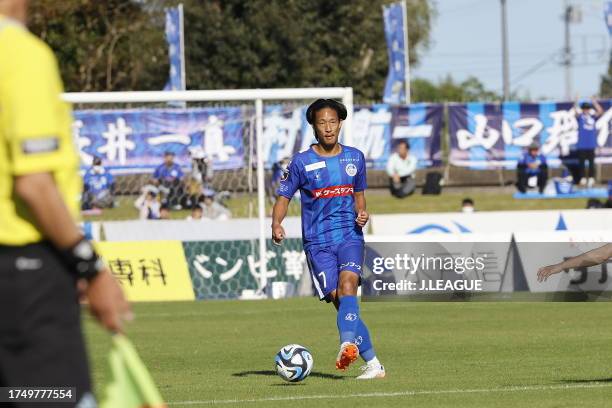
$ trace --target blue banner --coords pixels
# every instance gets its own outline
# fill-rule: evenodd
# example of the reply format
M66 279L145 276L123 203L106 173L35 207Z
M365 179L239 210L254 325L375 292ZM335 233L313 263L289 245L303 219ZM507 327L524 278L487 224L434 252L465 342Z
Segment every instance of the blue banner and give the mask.
M165 35L168 46L168 51L170 67L169 78L164 90L186 90L186 85L184 75L184 63L183 59L184 55L183 42L182 38L183 34L183 27L182 4L174 8L170 8L166 9Z
M403 6L401 2L396 2L383 7L383 15L385 35L388 50L389 66L388 74L384 91L383 102L390 104L398 104L406 102L405 86L406 71L405 62L405 53L407 50L404 41L404 35Z
M176 162L187 167L190 163L189 150L198 147L212 160L214 169L235 169L244 167L243 118L241 109L237 107L224 108L162 109L130 110L88 110L74 112L73 134L76 141L83 165L90 165L94 155L101 157L105 166L109 168L114 174L139 173L150 171L162 162L164 152L170 151L176 154Z
M434 166L441 163L441 152L440 145L443 120L443 104L417 104L406 106L393 106L386 104L376 104L369 106L355 106L353 116L352 145L364 153L369 168L383 170L394 147L394 140L407 139L411 145L411 153L417 157L419 168ZM316 142L312 128L305 119L305 105L288 109L280 105L266 106L264 120L264 160L267 168L284 158L290 158L296 153L307 149ZM340 143L346 143L343 131L340 137Z
M578 139L578 126L572 103L557 103L553 102L527 103L508 102L501 104L472 103L462 104L452 104L448 106L451 147L449 160L451 164L476 169L504 168L513 169L527 147L533 142L538 143L550 166L555 167L560 165L562 159L572 155L575 150ZM612 138L610 138L610 123L612 119L612 105L610 100L600 102L605 113L596 120L597 136L596 163L612 163Z
M165 151L175 152L177 163L186 166L190 165L189 150L198 147L213 161L213 168L218 170L242 168L247 165L244 155L249 151L248 143L256 144L254 136L249 142L249 131L253 131L253 110L237 107L218 108L99 110L76 111L73 126L74 137L84 166L90 166L93 156L99 156L114 174L141 173L150 171L159 164ZM352 135L352 144L364 153L369 168L383 170L397 140L404 139L410 141L412 154L417 157L419 168L439 165L441 160L440 144L443 121L443 104L417 104L406 106L393 106L385 104L354 107ZM267 105L264 112L263 157L266 168L271 168L273 164L306 149L316 142L312 128L305 119L306 106ZM346 143L344 132L340 132L340 142Z

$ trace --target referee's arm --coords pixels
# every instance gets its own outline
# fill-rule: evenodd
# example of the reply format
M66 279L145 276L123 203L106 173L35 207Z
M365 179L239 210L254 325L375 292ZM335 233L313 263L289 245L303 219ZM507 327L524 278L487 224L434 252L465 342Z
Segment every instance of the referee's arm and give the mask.
M33 173L14 177L14 190L16 195L21 198L30 210L44 236L48 239L60 250L67 250L83 238L70 214L59 192L52 175L48 173ZM131 311L121 289L108 269L104 267L100 272L88 282L87 291L87 296L92 314L109 330L115 332L122 332L122 320L131 318Z

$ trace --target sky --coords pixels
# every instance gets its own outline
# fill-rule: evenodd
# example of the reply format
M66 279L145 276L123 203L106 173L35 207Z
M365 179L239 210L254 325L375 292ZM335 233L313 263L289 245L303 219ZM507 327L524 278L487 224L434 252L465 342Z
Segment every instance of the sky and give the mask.
M582 13L582 21L570 25L570 35L574 58L572 73L572 97L587 98L598 93L601 75L606 73L611 42L603 15L603 0L507 0L508 39L510 68L510 89L522 95L528 95L533 99L565 100L565 69L559 64L564 42L564 24L562 17L565 2L578 6ZM411 76L437 81L451 74L454 79L461 81L470 76L475 76L484 83L485 87L502 94L501 29L501 9L500 0L435 0L438 15L432 26L430 48L422 53L419 65L411 67Z

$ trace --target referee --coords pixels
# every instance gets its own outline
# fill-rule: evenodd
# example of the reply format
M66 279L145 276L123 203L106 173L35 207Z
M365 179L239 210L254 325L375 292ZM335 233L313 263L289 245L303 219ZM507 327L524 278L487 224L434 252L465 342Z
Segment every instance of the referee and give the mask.
M0 0L0 387L72 387L76 389L76 406L95 406L81 325L76 281L87 282L85 292L92 313L109 331L121 331L123 319L129 317L129 307L117 282L98 257L90 243L84 239L75 223L79 207L78 199L82 183L78 173L78 159L70 131L72 121L70 107L60 99L62 85L55 58L50 48L24 28L27 14L27 0Z

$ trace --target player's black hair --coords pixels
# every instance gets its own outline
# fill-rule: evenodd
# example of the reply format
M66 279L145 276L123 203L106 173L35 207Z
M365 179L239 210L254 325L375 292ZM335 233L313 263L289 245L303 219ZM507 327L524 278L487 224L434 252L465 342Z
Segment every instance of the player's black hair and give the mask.
M347 110L345 106L341 103L335 100L331 99L316 99L308 108L306 112L306 118L309 124L314 125L315 116L318 111L325 108L329 108L336 111L340 120L345 120L347 116Z
M474 205L474 201L471 198L467 197L462 200L462 205L469 204L473 206Z
M591 103L587 102L583 102L580 106L581 109L584 110L588 110L593 108L593 105Z
M314 128L314 124L316 112L325 108L329 108L335 110L340 120L345 120L347 117L347 110L344 104L332 99L318 99L309 105L306 112L306 118L308 123L313 126L314 134L316 139L318 140L318 136L316 130Z
M101 157L97 156L94 156L92 163L94 166L98 166L102 164L102 160Z
M406 139L400 139L396 142L395 147L396 147L400 145L401 144L405 144L406 148L409 149L410 149L410 144L408 140Z

